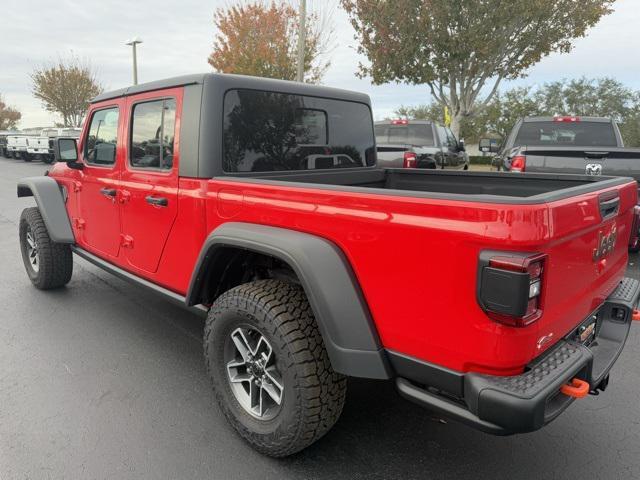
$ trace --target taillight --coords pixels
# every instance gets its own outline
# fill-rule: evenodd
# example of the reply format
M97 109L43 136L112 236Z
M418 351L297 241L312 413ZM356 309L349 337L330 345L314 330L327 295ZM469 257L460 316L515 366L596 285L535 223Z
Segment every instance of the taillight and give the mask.
M408 125L409 121L406 119L394 119L396 120L392 120L391 123L393 125Z
M481 306L490 318L497 322L514 327L524 327L538 320L542 314L542 305L543 279L546 259L546 255L542 254L529 255L513 253L483 252L480 257L478 299Z
M404 152L403 163L403 168L416 168L417 166L417 157L415 153L413 152Z
M580 121L580 117L574 116L557 116L552 120L555 122L578 122Z
M526 168L526 156L522 155L517 155L511 158L511 171L518 172L524 172Z

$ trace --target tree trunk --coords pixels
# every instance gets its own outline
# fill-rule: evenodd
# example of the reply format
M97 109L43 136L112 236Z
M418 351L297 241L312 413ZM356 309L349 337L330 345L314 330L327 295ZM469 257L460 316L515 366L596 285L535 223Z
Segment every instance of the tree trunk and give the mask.
M454 135L459 141L459 137L461 125L461 121L463 117L462 113L458 112L456 113L452 113L451 116L451 123L450 128Z

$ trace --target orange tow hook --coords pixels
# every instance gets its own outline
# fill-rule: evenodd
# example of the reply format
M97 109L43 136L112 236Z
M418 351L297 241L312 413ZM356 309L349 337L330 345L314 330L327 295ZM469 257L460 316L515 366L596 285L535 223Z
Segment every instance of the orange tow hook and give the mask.
M632 320L635 321L640 321L640 310L638 309L634 309L632 313Z
M587 396L590 390L590 386L588 382L575 378L571 380L570 384L566 384L562 386L560 391L564 394L571 397L578 398L583 398Z

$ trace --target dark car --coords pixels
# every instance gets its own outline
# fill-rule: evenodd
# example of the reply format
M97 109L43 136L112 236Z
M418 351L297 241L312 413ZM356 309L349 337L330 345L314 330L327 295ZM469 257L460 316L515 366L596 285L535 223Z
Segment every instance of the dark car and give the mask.
M374 126L377 146L378 166L382 168L411 168L467 170L469 165L469 158L465 150L464 141L458 141L450 129L430 121L418 120L397 119L376 122Z
M615 121L609 118L600 117L557 116L555 117L525 117L517 122L501 147L489 147L488 150L497 150L496 163L505 170L515 172L562 173L596 175L611 175L630 176L640 180L640 149L625 148L622 137ZM487 145L485 140L480 146Z

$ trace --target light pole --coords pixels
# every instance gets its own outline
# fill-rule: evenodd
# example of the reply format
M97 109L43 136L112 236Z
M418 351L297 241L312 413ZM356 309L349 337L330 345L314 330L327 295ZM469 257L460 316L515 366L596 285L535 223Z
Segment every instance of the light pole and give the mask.
M298 43L297 70L297 78L296 78L298 82L303 82L304 78L304 58L306 39L306 0L300 0L299 22Z
M136 85L138 84L137 67L137 54L136 45L144 42L138 37L134 37L127 41L126 44L132 46L133 54L133 84Z

